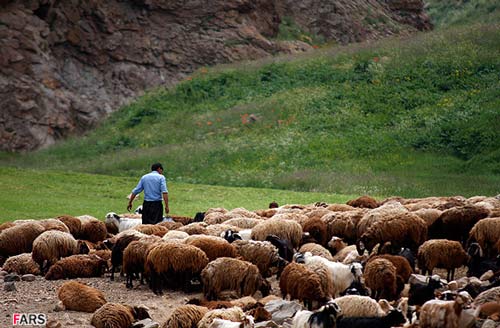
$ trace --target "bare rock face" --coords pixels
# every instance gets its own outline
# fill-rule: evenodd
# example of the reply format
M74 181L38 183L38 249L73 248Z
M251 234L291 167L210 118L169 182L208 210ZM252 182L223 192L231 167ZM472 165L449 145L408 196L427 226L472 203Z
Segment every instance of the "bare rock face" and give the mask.
M343 42L358 41L377 36L359 22L363 10L375 5L392 20L401 17L401 22L422 29L427 28L428 21L422 16L423 0L387 0L383 2L368 0L356 0L365 6L356 9L358 14L352 22L345 17L350 16L354 1L312 0L297 1L289 0L109 0L105 1L49 0L0 0L0 150L17 151L28 151L51 145L57 140L67 136L81 133L93 127L103 118L147 89L161 85L170 86L202 66L248 59L256 59L282 52L289 53L308 51L312 46L302 42L278 42L271 39L277 35L282 17L291 15L304 30ZM406 13L398 16L397 11Z

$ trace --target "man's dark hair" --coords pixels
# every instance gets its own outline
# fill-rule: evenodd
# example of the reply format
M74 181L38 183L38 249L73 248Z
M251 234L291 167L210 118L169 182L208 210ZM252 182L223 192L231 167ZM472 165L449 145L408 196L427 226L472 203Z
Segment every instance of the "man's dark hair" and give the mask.
M161 168L163 171L163 167L161 163L154 163L153 165L152 163L151 170L152 171L156 171Z

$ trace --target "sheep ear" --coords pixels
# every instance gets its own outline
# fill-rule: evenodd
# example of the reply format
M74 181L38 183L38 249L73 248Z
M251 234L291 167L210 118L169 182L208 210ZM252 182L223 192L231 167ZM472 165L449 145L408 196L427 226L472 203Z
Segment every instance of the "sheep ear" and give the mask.
M120 215L119 217L115 212L113 215L113 217L119 221L120 221L121 217L120 219Z

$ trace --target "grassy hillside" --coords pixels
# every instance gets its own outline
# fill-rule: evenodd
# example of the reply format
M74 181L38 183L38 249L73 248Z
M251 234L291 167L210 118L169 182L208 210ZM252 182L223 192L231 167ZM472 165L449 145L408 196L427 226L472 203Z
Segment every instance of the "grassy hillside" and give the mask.
M278 58L261 62L201 70L171 90L156 90L117 112L97 129L83 138L76 138L39 152L23 155L0 154L0 166L82 172L137 177L145 172L154 160L165 164L169 182L271 188L356 195L369 194L378 196L395 195L414 197L433 195L495 195L500 189L500 50L499 25L477 25L418 35L407 39L396 39L319 51L296 58Z
M472 24L476 22L491 23L496 23L500 22L500 3L496 0L426 0L427 10L434 25L438 28L454 25L463 25Z
M4 192L0 200L0 223L17 219L36 219L53 217L64 214L77 216L87 214L103 219L106 213L112 211L119 213L126 212L127 199L125 197L137 182L136 178L117 177L67 172L60 172L33 170L19 170L7 168L0 168L0 187ZM269 203L274 200L281 204L307 204L321 201L333 203L337 202L344 203L354 196L317 193L305 193L280 190L247 188L237 188L201 185L192 185L181 183L169 183L170 205L171 214L192 216L199 211L204 211L211 207L224 207L228 209L244 207L250 210L267 208ZM142 199L135 204L142 203Z

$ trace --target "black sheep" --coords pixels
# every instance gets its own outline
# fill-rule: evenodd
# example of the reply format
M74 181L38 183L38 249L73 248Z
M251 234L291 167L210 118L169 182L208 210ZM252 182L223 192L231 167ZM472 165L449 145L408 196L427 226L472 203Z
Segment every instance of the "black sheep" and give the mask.
M278 249L279 256L286 260L286 261L291 262L293 259L294 252L293 247L290 241L289 240L281 239L275 235L269 235L266 237L266 241L268 241Z
M423 305L427 301L435 298L435 290L439 288L443 287L443 285L439 277L440 276L433 276L428 278L428 280L426 284L415 283L410 285L408 304L411 305Z
M386 316L382 317L342 317L337 319L336 326L338 328L363 328L367 327L374 328L389 328L395 326L399 326L406 322L405 318L400 310L391 310Z

